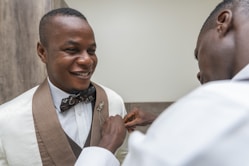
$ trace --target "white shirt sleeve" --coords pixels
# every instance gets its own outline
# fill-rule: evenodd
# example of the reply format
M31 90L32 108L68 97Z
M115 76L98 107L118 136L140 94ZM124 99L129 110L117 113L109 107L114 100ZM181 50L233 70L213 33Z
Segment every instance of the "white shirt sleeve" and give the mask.
M86 165L93 166L120 166L120 164L116 157L109 151L103 148L97 147L92 147L94 146L90 147L84 148L80 155L75 164L75 166L82 166Z
M1 139L0 140L0 165L3 166L7 166L8 165L6 159L6 157L3 150L3 147Z
M244 83L216 82L216 83L204 85L172 105L166 110L156 119L148 130L145 135L139 132L133 132L130 136L128 143L128 147L129 151L122 165L123 166L196 166L218 166L222 165L231 166L238 165L249 166L249 161L248 157L249 151L248 139L249 137L249 104L248 100L249 96L249 87L248 83Z
M248 145L249 134L249 83L240 82L222 81L204 85L173 104L156 119L148 130L145 135L137 131L131 134L128 141L128 147L129 151L121 166L190 166L218 166L222 165L231 166L237 165L244 166L249 166L249 161L248 157L249 151L249 143ZM119 164L112 153L100 148L96 149L87 149L92 151L85 155L83 151L81 155L81 164L76 166L84 165L99 166L117 166L114 164ZM88 159L90 162L86 162Z

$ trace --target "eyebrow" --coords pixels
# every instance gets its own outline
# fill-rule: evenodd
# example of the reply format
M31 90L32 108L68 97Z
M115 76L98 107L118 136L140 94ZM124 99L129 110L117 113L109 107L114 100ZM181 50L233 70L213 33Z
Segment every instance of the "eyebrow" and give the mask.
M70 40L66 42L66 44L79 45L79 43L71 40ZM90 47L97 47L96 43L94 41L91 45L90 43Z
M65 44L78 45L80 45L76 42L71 40L68 41L67 40Z

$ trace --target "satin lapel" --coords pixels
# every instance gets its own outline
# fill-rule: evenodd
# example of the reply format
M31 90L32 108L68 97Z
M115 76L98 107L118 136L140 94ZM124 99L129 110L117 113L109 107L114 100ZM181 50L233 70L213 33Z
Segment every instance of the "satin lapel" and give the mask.
M101 137L101 128L104 122L109 115L108 108L108 101L107 96L103 88L98 85L94 83L93 84L96 89L96 100L95 107L93 113L93 119L91 131L91 135L90 146L94 146L98 145L99 142Z
M73 166L76 160L76 159L65 134L61 126L56 113L55 110L48 83L46 79L38 88L34 95L33 100L32 109L35 122L36 130L41 139L41 142L37 142L39 143L39 149L41 144L44 147L52 161L55 165L64 166Z

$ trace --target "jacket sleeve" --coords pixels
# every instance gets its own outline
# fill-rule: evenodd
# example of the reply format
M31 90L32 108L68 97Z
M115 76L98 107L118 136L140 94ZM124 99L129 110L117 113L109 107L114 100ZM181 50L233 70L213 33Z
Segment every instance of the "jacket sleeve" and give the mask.
M3 148L1 137L0 138L0 165L3 166L8 166L6 159L6 158Z
M80 155L75 164L75 166L82 166L86 165L97 166L120 166L120 164L119 162L113 154L109 151L103 148L97 147L91 146L93 147L90 147L84 148Z

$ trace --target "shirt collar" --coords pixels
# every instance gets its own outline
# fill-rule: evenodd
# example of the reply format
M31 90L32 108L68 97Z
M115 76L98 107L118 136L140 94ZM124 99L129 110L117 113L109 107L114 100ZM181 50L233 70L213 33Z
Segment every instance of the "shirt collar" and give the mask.
M247 79L249 78L249 64L247 64L244 68L237 73L232 79L232 81L235 81Z
M49 79L48 77L48 82L51 92L52 98L54 102L54 107L55 105L56 110L60 111L60 107L61 101L62 99L67 97L71 94L65 92L58 88L54 85L53 84Z

